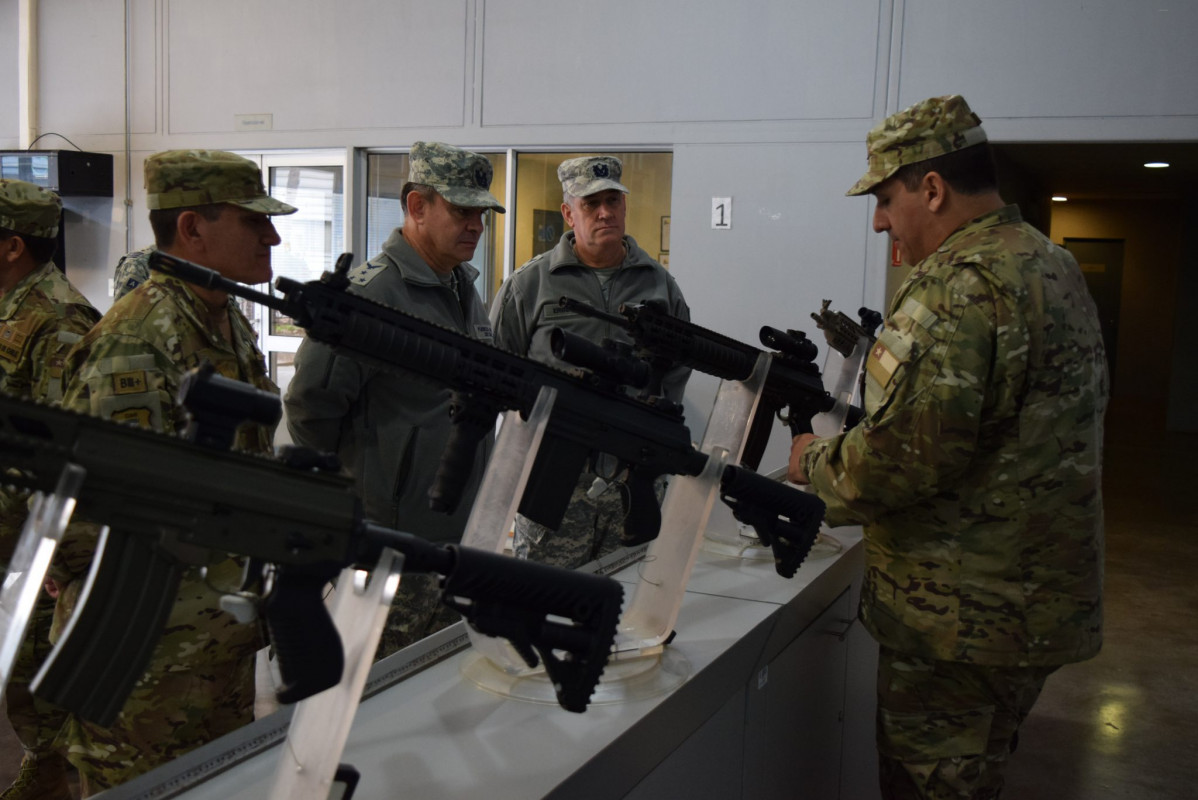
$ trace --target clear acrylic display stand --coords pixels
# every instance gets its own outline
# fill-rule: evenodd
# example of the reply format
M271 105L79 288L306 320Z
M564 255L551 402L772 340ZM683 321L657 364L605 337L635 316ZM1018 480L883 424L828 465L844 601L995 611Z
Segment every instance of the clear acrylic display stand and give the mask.
M39 593L43 587L50 562L68 524L85 477L85 469L73 464L67 464L60 475L55 491L51 494L35 493L0 593L0 698L4 694Z
M341 572L332 606L332 616L341 638L345 659L345 668L339 684L298 703L281 750L269 800L328 800L339 764L391 604L401 579L403 556L390 548L385 548L368 580L366 571L349 568Z
M590 702L596 704L624 702L660 694L676 687L689 677L690 665L680 653L665 647L678 615L707 520L719 491L721 477L732 450L739 454L747 424L760 396L760 387L771 356L764 353L749 381L725 383L718 394L701 448L710 458L699 476L671 476L663 503L661 528L639 565L639 580L620 620L615 650ZM477 651L464 661L463 673L480 687L503 695L546 704L557 702L553 688L542 668L529 668L503 640L490 640L472 632L471 637ZM509 497L510 514L488 533L480 528L473 529L485 538L506 534L527 476L527 465L518 482L513 482L514 498ZM519 451L505 449L501 441L495 450L510 459ZM504 423L501 440L510 424L531 425L509 417ZM491 464L509 468L517 462L493 458ZM521 442L532 442L539 434L523 434ZM524 452L529 465L535 446ZM484 488L495 471L489 468ZM475 514L481 510L476 500Z
M820 437L834 436L842 431L851 405L856 395L861 368L870 346L869 339L860 338L848 358L829 346L822 374L824 387L834 399L833 409L813 416L811 423L813 432ZM705 550L722 555L754 560L774 560L772 548L762 545L756 533L751 527L738 523L728 526L721 526L707 531L703 545ZM840 553L841 545L835 538L826 535L827 525L821 525L821 531L807 557L815 559ZM742 453L751 425L751 416L740 433L742 438L735 452ZM783 467L766 474L776 480L785 480L787 468ZM729 381L721 383L720 392ZM751 380L758 378L755 373Z

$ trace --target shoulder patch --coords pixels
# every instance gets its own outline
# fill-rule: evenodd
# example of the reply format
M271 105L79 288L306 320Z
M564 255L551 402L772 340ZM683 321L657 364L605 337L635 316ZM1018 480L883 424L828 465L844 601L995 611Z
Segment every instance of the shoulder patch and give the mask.
M145 393L147 385L146 374L144 370L113 373L113 392L117 395L122 395L138 393Z
M901 362L899 358L888 348L885 342L880 339L876 342L866 362L866 371L879 385L884 387L888 384L891 377Z
M352 284L365 286L385 271L387 265L369 262L365 262L349 270L347 277Z
M912 297L908 297L903 303L901 307L901 312L909 317L912 321L929 330L935 326L938 321L938 319L932 311Z
M28 335L11 324L0 325L0 357L13 361L18 361L22 354Z

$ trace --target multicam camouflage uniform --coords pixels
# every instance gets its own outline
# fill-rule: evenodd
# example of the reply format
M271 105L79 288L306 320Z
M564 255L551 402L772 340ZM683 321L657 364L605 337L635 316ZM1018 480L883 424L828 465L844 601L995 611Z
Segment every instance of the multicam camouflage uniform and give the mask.
M567 230L553 250L534 257L504 282L491 308L496 344L512 352L563 368L572 368L553 356L549 331L556 326L596 343L605 338L631 343L627 333L610 323L557 307L559 299L565 295L613 314L622 305L657 300L664 302L673 315L689 321L689 308L674 278L629 236L624 236L625 262L610 270L596 270L582 263L574 251L575 233ZM601 466L598 470L586 469L580 476L563 522L555 532L520 515L516 520L514 546L517 554L545 564L576 568L618 548L625 514L622 483ZM578 198L609 189L628 191L618 182L623 166L612 156L570 158L557 170L565 191ZM671 370L663 380L665 396L680 403L691 369L682 367ZM598 273L609 273L603 281Z
M402 374L337 355L326 345L307 339L300 346L285 401L288 428L295 443L336 454L355 479L368 518L439 542L458 542L462 536L491 448L490 436L479 446L472 475L452 516L430 510L428 492L446 446L452 425L449 415L450 391L443 386L411 374ZM379 255L349 271L350 291L484 342L492 339L487 313L473 285L479 272L465 262L443 276L433 270L404 237L400 227L392 232ZM488 192L493 170L486 158L442 144L417 142L412 148L410 182L431 186L447 201L461 207L504 209ZM382 658L460 619L460 615L441 604L435 577L404 574L376 655Z
M148 279L150 275L149 257L157 248L152 245L145 248L129 252L120 258L115 268L113 284L114 290L114 302L118 300Z
M46 264L31 273L0 301L0 392L54 403L61 400L64 355L101 316L53 264ZM43 760L60 758L55 741L66 719L65 711L31 694L29 685L51 648L49 636L56 601L42 591L38 596L27 634L19 650L5 694L8 718L29 759ZM0 555L6 568L29 510L25 494L0 489Z
M1101 492L1101 451L1108 378L1097 313L1077 264L1068 253L1021 220L1017 207L1007 206L964 223L915 268L900 288L866 366L865 421L841 436L816 441L803 452L802 465L834 525L864 523L866 562L860 617L882 647L879 671L879 741L884 789L889 797L996 797L1013 735L1053 668L1094 656L1101 646L1103 534ZM940 154L972 145L956 134L979 125L960 97L929 100L934 109L950 104L940 121L901 119L870 134L926 142L937 125L950 129ZM885 179L871 149L871 173L850 192L859 193ZM929 692L935 694L936 711L928 711Z
M64 356L101 316L52 262L35 267L0 298L0 392L54 404L62 400ZM5 692L8 718L25 752L18 780L0 796L17 798L34 796L57 797L69 795L62 758L55 743L66 717L65 711L29 693L29 684L51 649L48 639L55 603L45 592L38 594L26 637L19 648ZM57 235L61 202L55 194L22 181L0 181L0 226L19 234L51 239ZM7 568L28 513L28 494L0 488L0 567Z
M239 588L243 564L237 559L227 557L208 565L206 580L196 567L185 572L174 607L148 666L111 729L71 718L69 758L93 790L114 786L251 721L253 700L253 655L265 643L256 623L241 624L218 607L221 594ZM278 391L267 375L249 323L232 302L228 308L232 342L223 339L205 303L182 281L157 273L115 305L69 355L64 408L166 432L180 432L186 424L185 411L175 399L184 372L208 361L218 374L271 392ZM55 558L54 577L66 585L59 603L59 625L70 615L94 548L94 532L73 526ZM272 453L273 429L246 423L238 431L234 447L247 452Z

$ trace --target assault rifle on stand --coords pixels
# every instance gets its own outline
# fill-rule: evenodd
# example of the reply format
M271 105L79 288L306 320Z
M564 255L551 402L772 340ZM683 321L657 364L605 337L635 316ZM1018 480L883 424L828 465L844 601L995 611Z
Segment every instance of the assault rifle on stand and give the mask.
M310 451L295 451L290 461L224 450L234 425L227 419L204 427L218 433L191 441L0 395L0 460L4 482L41 492L55 492L64 471L83 472L76 498L82 517L107 526L70 626L35 680L35 693L103 727L112 722L146 665L173 604L183 570L227 553L249 556L264 587L261 597L232 593L260 607L270 629L284 683L278 699L294 703L339 683L345 668L342 643L322 600L323 588L343 567L372 567L387 548L403 555L402 571L441 574L442 599L482 633L507 638L531 667L542 659L564 709L583 712L610 654L624 593L618 582L458 546L437 544L365 521L350 479L316 468ZM241 405L241 397L279 413L277 397L208 373L193 374L184 389L201 398L207 417ZM20 641L26 620L13 620L4 638ZM40 588L45 563L32 583Z
M579 474L592 453L609 453L628 469L628 510L623 543L633 545L655 538L662 520L653 485L660 475L699 476L709 457L694 447L679 407L661 398L637 399L626 394L620 386L587 370L564 371L508 352L350 292L347 274L353 255L342 254L334 271L306 284L280 277L275 284L282 296L268 295L224 278L216 272L157 251L150 256L150 266L187 281L258 302L291 317L312 338L349 357L386 368L407 371L445 385L454 391L452 414L455 426L429 498L434 510L452 511L457 505L480 439L492 430L499 411L515 410L527 418L543 389L553 389L556 397L518 509L524 516L553 529L560 525ZM758 520L760 537L774 548L780 570L785 563L793 574L819 528L824 506L817 498L780 486L787 494L781 499L767 479L731 465L722 474L724 489L738 492L724 501Z
M568 297L561 297L558 306L614 324L628 333L634 342L633 353L651 363L678 363L725 380L745 381L752 373L763 350L673 316L663 303L653 301L622 305L618 314L612 314ZM768 441L775 416L789 425L792 435L810 431L811 417L832 410L836 402L823 385L819 369L813 362L818 352L816 346L800 331L784 331L764 325L759 333L762 343L774 351L757 412L753 418L740 462L753 470L758 467Z

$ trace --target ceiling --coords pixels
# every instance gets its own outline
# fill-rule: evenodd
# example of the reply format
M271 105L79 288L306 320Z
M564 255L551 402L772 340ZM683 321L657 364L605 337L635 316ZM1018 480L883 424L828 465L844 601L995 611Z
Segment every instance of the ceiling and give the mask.
M1198 141L1190 142L1056 143L994 144L1001 171L1014 170L1041 188L1047 194L1063 194L1075 199L1117 198L1179 197L1198 188ZM1148 169L1142 165L1150 161L1165 161L1172 165L1166 169Z

